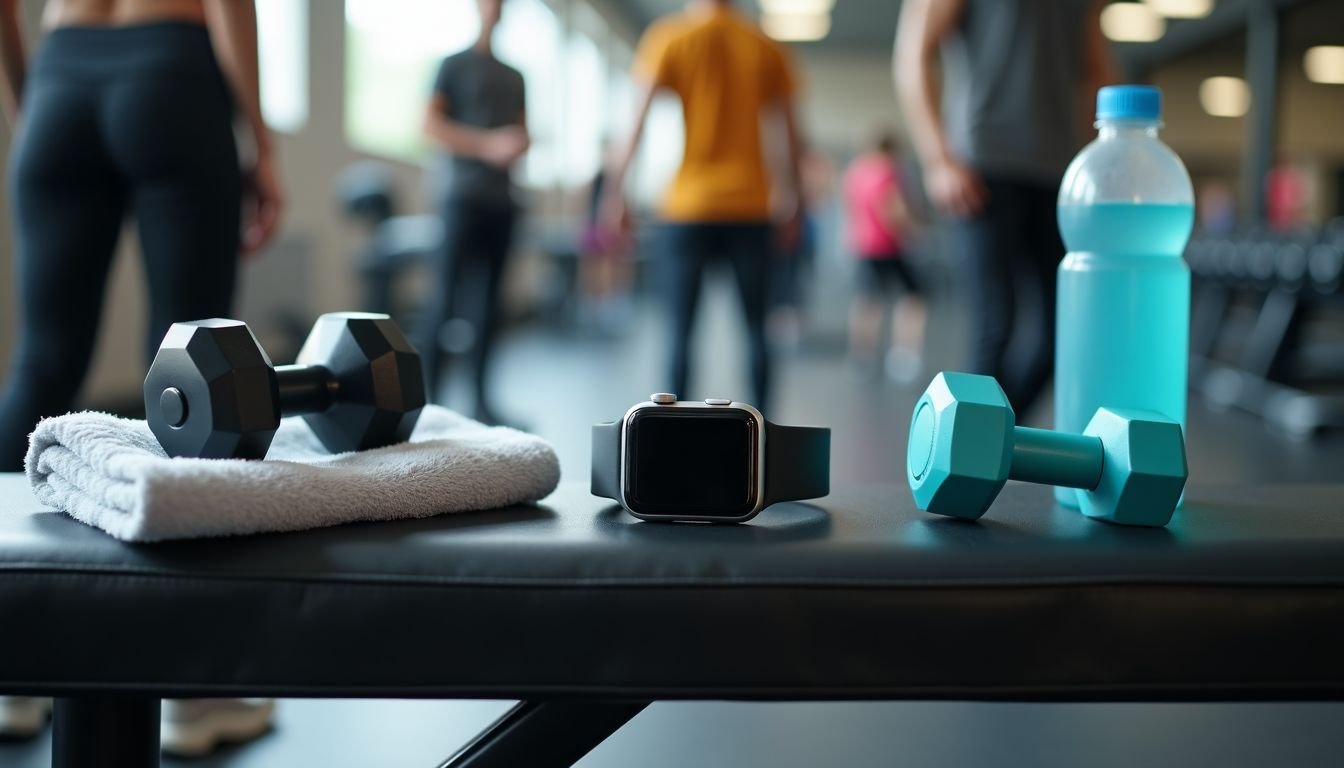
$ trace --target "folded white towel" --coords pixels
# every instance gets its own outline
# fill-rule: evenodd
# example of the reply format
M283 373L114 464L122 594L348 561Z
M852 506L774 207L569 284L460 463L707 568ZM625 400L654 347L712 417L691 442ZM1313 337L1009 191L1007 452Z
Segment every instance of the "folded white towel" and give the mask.
M409 442L368 451L330 455L300 418L284 418L265 460L167 458L144 421L122 419L101 413L83 412L42 420L32 435L25 463L27 475L38 500L125 541L147 541L297 530L360 521L414 518L538 501L553 491L559 480L559 464L552 447L541 438L508 428L486 426L438 406L425 407Z

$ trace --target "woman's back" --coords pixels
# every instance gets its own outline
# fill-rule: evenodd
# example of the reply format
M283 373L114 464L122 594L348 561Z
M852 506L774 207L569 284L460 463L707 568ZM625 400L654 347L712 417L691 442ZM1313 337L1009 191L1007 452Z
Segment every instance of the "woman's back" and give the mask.
M204 22L206 15L202 0L53 0L47 4L43 14L43 26L48 29L70 26L119 26L170 20Z

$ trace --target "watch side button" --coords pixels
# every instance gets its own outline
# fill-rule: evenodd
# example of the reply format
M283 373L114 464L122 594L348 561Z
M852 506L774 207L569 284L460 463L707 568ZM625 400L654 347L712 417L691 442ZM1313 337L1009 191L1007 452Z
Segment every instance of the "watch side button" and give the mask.
M663 405L669 405L677 402L677 395L670 393L655 393L650 395L650 401L656 404Z
M705 404L713 406L726 406L730 405L732 401L730 399L718 398L708 398L704 400Z

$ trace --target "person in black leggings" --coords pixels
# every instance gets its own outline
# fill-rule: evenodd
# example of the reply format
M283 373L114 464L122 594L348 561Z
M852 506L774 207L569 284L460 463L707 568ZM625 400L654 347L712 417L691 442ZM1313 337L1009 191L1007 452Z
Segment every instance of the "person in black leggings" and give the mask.
M7 198L12 206L17 257L15 287L21 334L0 399L0 471L21 470L29 434L39 419L70 409L85 377L94 346L108 269L126 213L135 214L151 304L146 350L151 357L171 322L229 315L240 250L253 253L267 242L277 226L283 197L273 171L270 137L262 119L258 97L255 6L240 0L116 0L94 3L49 1L43 18L51 30L27 72L16 0L0 0L0 99L18 130L11 150ZM168 701L164 705L164 751L172 753L214 744L226 734L233 740L258 736L269 726L271 703L228 700ZM0 695L0 737L34 737L45 722L49 700ZM257 155L246 200L232 126L235 106L248 123ZM248 227L240 233L246 201Z
M20 73L21 92L5 91L19 118L8 181L15 231L20 336L0 403L0 471L22 470L27 438L39 419L71 409L86 374L94 349L107 274L125 215L134 213L148 282L150 309L145 348L148 362L172 322L229 315L240 252L243 182L232 128L234 105L229 83L217 60L203 14L201 22L161 21L124 26L61 26L50 32L27 73ZM226 18L222 35L230 55L251 53L250 66L234 67L252 80L239 101L252 120L258 147L258 211L247 245L258 249L275 227L281 198L270 167L269 142L256 99L255 17L250 15L252 38L237 37L236 19ZM253 10L251 3L233 3L231 14Z

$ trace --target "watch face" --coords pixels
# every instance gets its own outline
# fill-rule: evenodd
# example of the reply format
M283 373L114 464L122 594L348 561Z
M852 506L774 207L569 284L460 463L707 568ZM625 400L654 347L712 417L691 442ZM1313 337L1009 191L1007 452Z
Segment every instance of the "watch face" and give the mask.
M686 516L709 518L740 518L753 512L758 502L757 484L758 450L760 425L753 414L739 409L650 409L639 410L630 416L626 426L627 451L624 494L626 504L632 512L643 515Z

